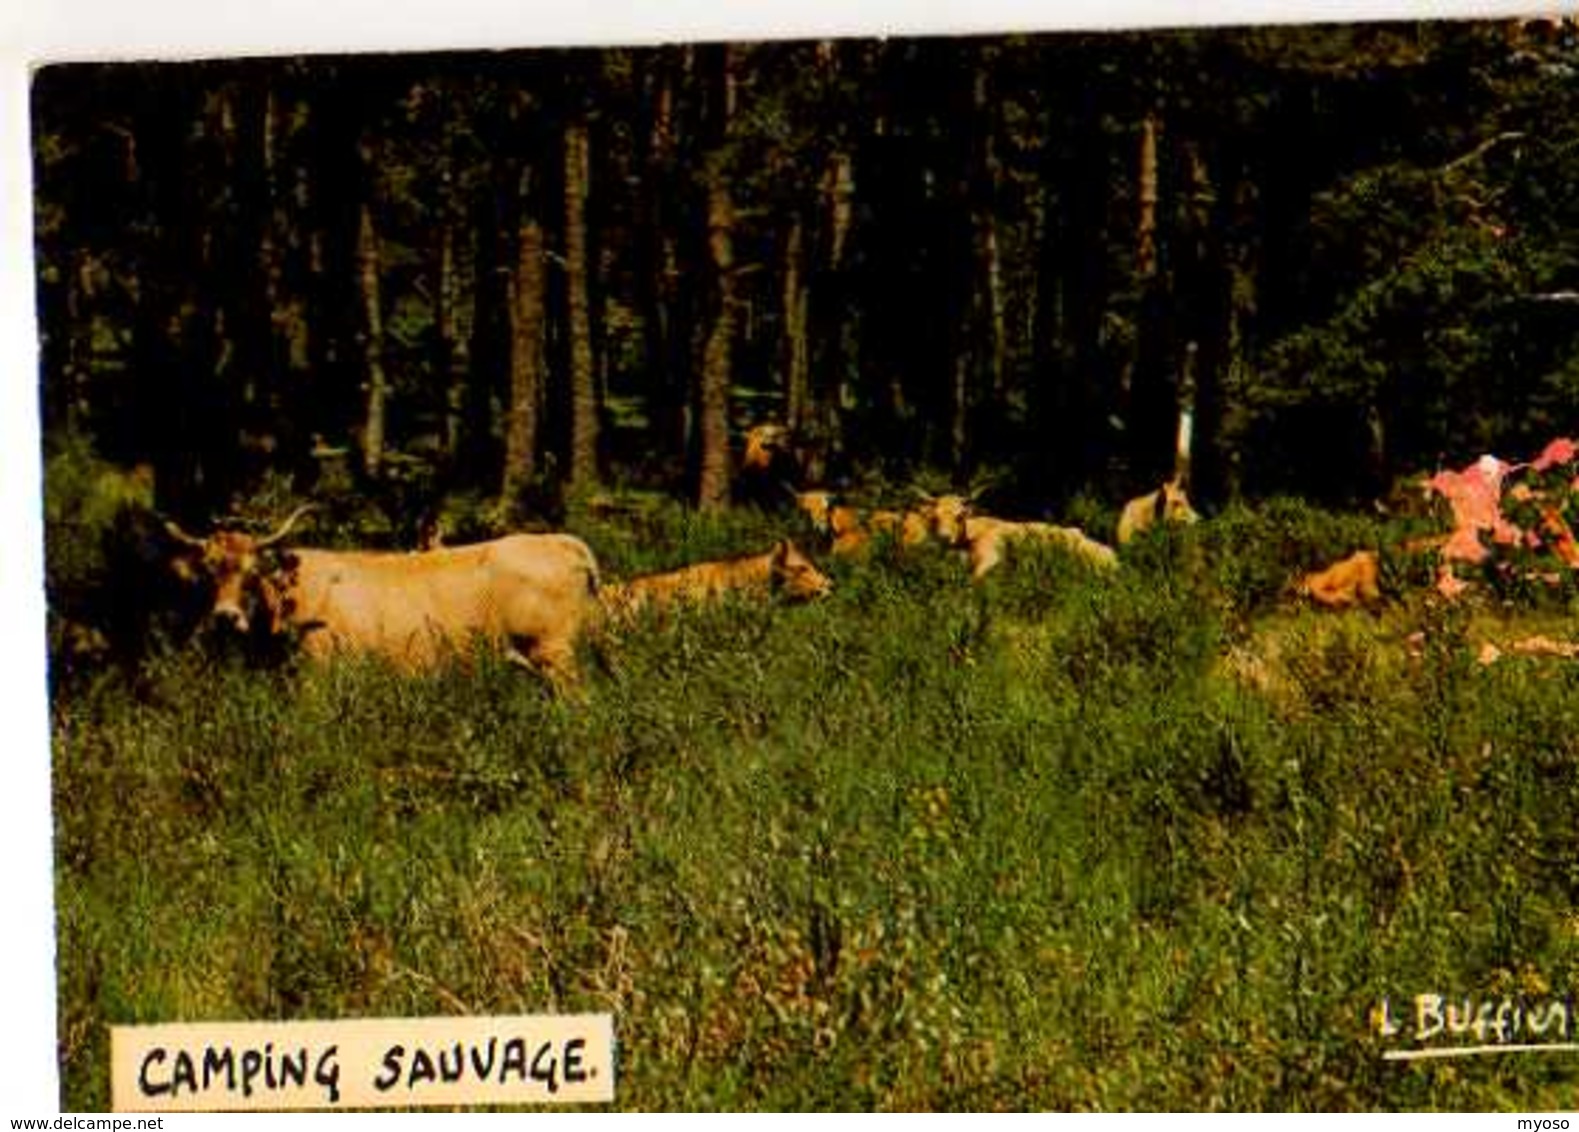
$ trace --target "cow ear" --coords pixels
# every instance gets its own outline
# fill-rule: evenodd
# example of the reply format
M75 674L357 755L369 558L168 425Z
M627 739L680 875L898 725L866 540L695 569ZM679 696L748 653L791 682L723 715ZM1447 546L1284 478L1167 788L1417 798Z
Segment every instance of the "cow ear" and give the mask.
M171 574L180 582L189 584L197 582L199 573L194 554L183 552L172 556L168 562L168 568Z

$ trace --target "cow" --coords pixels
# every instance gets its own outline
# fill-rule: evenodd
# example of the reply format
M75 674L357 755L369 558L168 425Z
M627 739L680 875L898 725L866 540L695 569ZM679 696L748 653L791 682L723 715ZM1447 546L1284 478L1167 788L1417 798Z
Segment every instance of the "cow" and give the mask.
M823 489L794 492L795 506L808 518L816 531L828 539L831 552L837 557L853 557L865 554L870 549L874 536L883 535L891 537L902 547L914 547L926 541L929 535L929 514L921 510L906 511L878 510L863 514L854 507L836 502L833 493Z
M1185 525L1196 523L1199 517L1190 504L1184 489L1182 479L1177 476L1163 484L1156 490L1131 500L1123 508L1116 528L1116 541L1120 546L1160 524Z
M611 583L603 587L598 596L605 613L618 617L628 617L645 608L660 609L718 599L729 593L780 594L792 601L810 600L831 593L832 583L792 541L784 538L767 551L693 564L664 572L640 576L621 583Z
M765 422L752 427L746 434L742 459L742 470L766 473L770 470L774 461L790 454L790 430L783 425L773 422Z
M926 514L918 511L899 512L892 510L876 510L862 517L850 509L843 509L848 515L836 510L832 518L834 535L830 551L838 557L852 557L863 556L871 549L874 539L885 537L902 549L914 548L929 538L929 526Z
M1296 595L1307 598L1319 606L1331 609L1347 609L1360 604L1373 609L1381 602L1378 554L1371 550L1362 550L1320 571L1306 574L1296 580L1293 587Z
M828 489L790 490L795 508L803 514L817 533L826 536L836 535L840 530L858 526L858 517L855 508L836 502L836 494Z
M953 494L945 494L938 496L926 496L916 513L921 516L927 532L947 547L956 547L964 545L966 540L965 524L972 516L972 497Z
M947 494L929 498L924 510L917 513L924 516L929 532L945 545L966 550L973 580L979 581L1000 564L1006 549L1012 543L1026 541L1060 546L1096 569L1107 570L1117 567L1117 556L1111 547L1091 538L1079 529L1034 521L1012 521L973 513L971 499L966 496Z
M867 526L875 534L886 534L896 539L901 546L914 547L926 541L929 536L928 514L919 508L903 512L883 510L872 512L867 519Z
M766 511L784 506L783 486L801 483L801 462L795 450L791 431L782 424L767 422L752 427L746 434L738 472L732 488L735 502L754 505Z
M597 605L598 567L591 550L579 539L566 534L515 534L487 542L422 551L368 552L297 548L274 550L309 508L303 507L265 538L225 529L198 539L167 520L166 532L184 548L174 564L177 571L206 585L213 595L209 617L244 635L258 629L272 636L297 632L304 653L318 661L346 653L380 656L407 670L425 670L478 635L502 646L509 658L542 673L558 689L576 683L575 645L584 624Z
M967 551L973 581L980 581L1001 562L1007 547L1015 543L1036 543L1058 546L1098 570L1112 570L1118 566L1117 555L1111 547L1091 538L1076 527L1064 527L1042 522L1016 522L985 516L976 516L965 519L962 525L962 544Z
M795 508L804 515L815 532L826 540L833 554L842 557L852 556L864 550L869 539L863 529L858 511L854 507L835 502L835 493L825 489L791 491Z

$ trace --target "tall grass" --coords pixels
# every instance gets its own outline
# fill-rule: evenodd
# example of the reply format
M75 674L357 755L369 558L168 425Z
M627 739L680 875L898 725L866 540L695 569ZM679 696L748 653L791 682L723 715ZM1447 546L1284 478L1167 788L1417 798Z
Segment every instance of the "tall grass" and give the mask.
M1407 1067L1382 1062L1368 1013L1384 994L1570 994L1579 984L1578 675L1545 661L1473 664L1467 626L1410 606L1327 619L1278 605L1279 573L1327 520L1306 512L1273 516L1297 538L1257 548L1249 511L1203 527L1200 546L1137 548L1119 572L1098 576L1052 551L1019 554L980 588L942 551L834 565L835 595L805 608L734 602L643 623L600 645L583 702L561 701L483 652L418 679L370 663L262 670L184 650L85 684L55 703L61 1055L68 1108L106 1104L107 1024L166 1020L596 1010L615 1012L621 1108L1573 1108L1573 1064L1536 1058ZM611 577L748 548L779 530L762 518L711 521L659 510L639 527L581 518ZM1275 690L1224 668L1226 650L1276 631ZM1348 553L1350 531L1335 519L1307 553Z

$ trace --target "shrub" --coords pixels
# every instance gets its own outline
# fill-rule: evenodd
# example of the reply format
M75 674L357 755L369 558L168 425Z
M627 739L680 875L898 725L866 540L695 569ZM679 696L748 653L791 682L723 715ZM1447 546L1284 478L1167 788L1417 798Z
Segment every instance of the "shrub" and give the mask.
M1324 567L1360 549L1379 548L1385 541L1380 521L1366 516L1337 514L1316 509L1298 500L1279 497L1255 508L1235 503L1201 527L1200 536L1209 570L1235 615L1243 617L1267 610L1288 592L1289 583L1300 574Z

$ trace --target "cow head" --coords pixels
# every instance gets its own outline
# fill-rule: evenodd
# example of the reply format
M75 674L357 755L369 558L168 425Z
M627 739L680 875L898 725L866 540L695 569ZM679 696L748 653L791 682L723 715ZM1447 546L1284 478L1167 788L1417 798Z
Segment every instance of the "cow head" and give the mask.
M742 464L743 471L767 474L792 456L790 443L791 435L787 426L771 422L757 425L750 429L746 435Z
M278 613L281 601L275 575L281 567L265 552L284 538L312 505L305 505L296 510L273 533L261 538L235 531L220 530L204 538L198 538L187 533L172 521L165 521L166 533L184 548L172 561L172 569L181 579L207 586L213 595L210 617L244 635L250 631L253 624L248 610L258 598L271 613Z
M1159 523L1166 523L1186 525L1197 522L1199 517L1191 505L1186 495L1181 477L1176 477L1163 484L1156 494L1155 517Z
M815 530L822 533L828 533L832 530L831 518L834 507L834 494L828 490L820 489L796 491L790 488L795 508L806 516Z
M831 580L816 567L812 560L796 547L792 541L786 539L778 542L772 551L771 576L773 588L791 600L808 600L827 595L832 589Z
M972 513L972 497L952 494L939 496L928 496L916 513L923 516L927 530L946 546L959 546L967 540L966 524Z

